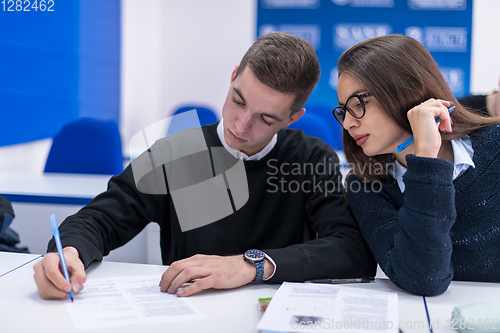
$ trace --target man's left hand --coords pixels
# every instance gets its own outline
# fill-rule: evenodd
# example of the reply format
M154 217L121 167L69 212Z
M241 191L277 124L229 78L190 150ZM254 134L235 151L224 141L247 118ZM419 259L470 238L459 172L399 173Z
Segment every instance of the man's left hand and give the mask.
M255 265L245 262L242 255L228 256L204 255L198 254L188 258L174 262L170 266L163 274L160 283L161 291L172 294L177 293L178 296L189 296L202 290L211 288L220 289L229 289L238 287L246 284L254 280L256 275L256 270ZM182 289L178 289L184 284L193 280L195 280L192 284Z

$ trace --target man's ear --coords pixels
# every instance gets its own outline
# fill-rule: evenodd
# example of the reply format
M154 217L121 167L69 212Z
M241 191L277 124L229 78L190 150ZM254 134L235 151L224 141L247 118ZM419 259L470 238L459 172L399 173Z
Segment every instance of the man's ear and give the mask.
M288 121L288 124L284 127L286 127L300 119L304 114L306 110L305 108L301 108L301 109L292 115Z
M237 75L238 69L239 69L239 65L236 65L235 68L232 73L231 78L231 84L234 81Z

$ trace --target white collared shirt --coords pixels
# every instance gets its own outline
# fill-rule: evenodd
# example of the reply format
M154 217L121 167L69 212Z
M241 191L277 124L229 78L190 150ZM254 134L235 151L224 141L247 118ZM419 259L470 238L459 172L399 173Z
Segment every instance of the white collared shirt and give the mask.
M238 150L231 148L226 142L224 136L223 117L219 123L217 127L217 133L219 138L225 149L235 157L239 159L243 159L244 161L259 160L263 158L273 149L277 142L277 132L273 137L269 143L259 152L251 156L249 156L242 152ZM269 260L272 264L274 269L271 275L267 278L262 280L265 281L271 279L274 275L276 271L276 264L272 258L268 254L264 253L267 260Z
M451 141L454 156L454 160L453 181L457 178L462 174L470 167L476 168L473 160L474 150L473 150L470 137L466 135L460 139L452 140ZM399 186L402 193L403 193L405 189L405 185L403 181L403 176L407 169L399 163L399 161L395 158L395 164L391 165L388 170L390 175L397 180Z
M221 142L228 152L237 158L241 158L245 161L259 160L263 158L273 149L277 142L277 133L273 136L271 140L262 150L255 154L251 156L249 156L242 152L232 148L226 143L224 135L223 118L222 118L219 123L217 127L217 133Z

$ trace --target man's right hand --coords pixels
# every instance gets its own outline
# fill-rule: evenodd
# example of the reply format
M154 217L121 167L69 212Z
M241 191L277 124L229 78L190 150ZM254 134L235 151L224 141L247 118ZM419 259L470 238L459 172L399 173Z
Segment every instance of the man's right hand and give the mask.
M82 290L87 278L83 263L80 259L77 249L73 247L66 247L63 249L68 271L70 276L71 284L65 279L61 269L59 256L57 252L44 254L43 259L35 264L33 268L35 272L34 277L40 296L44 299L64 298L68 296L68 293L72 288L74 293L78 293Z

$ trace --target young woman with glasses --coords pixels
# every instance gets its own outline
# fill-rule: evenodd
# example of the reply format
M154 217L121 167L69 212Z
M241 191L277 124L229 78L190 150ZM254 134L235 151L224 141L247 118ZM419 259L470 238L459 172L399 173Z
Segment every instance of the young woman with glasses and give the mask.
M424 46L412 38L400 35L373 38L355 45L343 53L338 62L338 99L340 104L332 113L343 127L344 151L348 161L353 168L346 182L346 194L362 232L381 268L396 285L414 294L435 295L445 292L451 280L482 281L500 282L500 166L496 164L500 159L500 118L487 118L470 112L456 101L438 66Z

